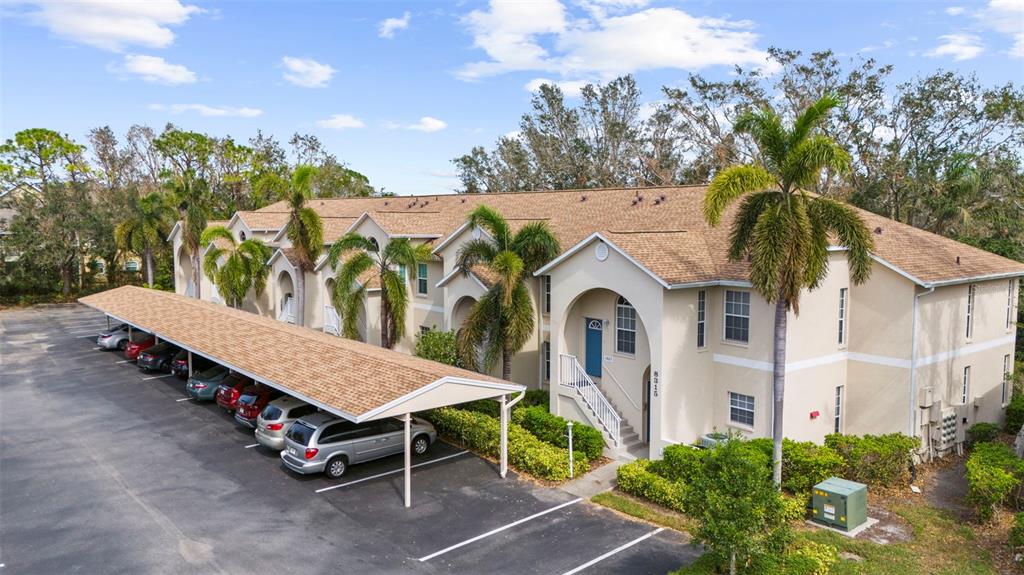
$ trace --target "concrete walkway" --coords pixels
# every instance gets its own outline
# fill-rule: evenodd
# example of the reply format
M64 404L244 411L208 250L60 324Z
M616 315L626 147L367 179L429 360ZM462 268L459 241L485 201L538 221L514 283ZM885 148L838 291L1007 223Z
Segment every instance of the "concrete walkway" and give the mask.
M615 488L616 482L617 469L626 462L621 460L613 460L597 469L562 485L561 489L576 496L588 499L597 494Z

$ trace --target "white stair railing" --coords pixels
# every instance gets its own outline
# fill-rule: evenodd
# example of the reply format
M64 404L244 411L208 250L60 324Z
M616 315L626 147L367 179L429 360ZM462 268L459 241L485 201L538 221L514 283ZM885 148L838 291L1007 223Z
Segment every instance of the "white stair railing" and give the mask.
M187 285L185 295L188 297L194 297L195 295L195 286L193 282L189 281Z
M288 297L285 301L278 315L277 320L288 323L295 323L294 308L294 297Z
M329 305L324 305L324 322L323 331L326 333L330 333L339 336L341 335L340 330L340 318L335 308Z
M621 443L620 431L621 425L621 417L616 411L578 361L576 357L568 354L560 354L559 384L575 389L583 401L595 415L596 419L609 435L614 446L618 447Z

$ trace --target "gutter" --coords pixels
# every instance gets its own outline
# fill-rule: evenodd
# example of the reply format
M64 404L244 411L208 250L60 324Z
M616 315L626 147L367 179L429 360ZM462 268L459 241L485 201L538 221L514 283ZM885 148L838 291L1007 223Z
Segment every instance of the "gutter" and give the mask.
M932 286L925 291L920 293L916 293L914 297L912 323L912 343L910 371L910 395L908 425L909 436L913 437L917 437L917 430L915 430L916 420L916 415L918 408L917 367L919 357L918 348L918 318L919 300L923 297L928 295L934 292L936 288Z

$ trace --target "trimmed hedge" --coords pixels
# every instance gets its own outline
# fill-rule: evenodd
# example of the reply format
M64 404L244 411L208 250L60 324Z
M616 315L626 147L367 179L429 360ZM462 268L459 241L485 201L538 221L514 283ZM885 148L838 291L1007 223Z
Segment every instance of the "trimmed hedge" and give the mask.
M528 407L513 409L512 422L521 426L542 440L557 447L568 448L567 425L567 420L559 416L551 414L546 406L536 405ZM605 446L603 434L595 428L578 422L574 422L573 431L573 448L586 454L589 459L597 459L601 457Z
M1024 472L1024 460L1018 458L1011 448L1001 443L980 443L974 447L966 463L966 475L968 483L967 501L974 507L979 519L985 521L991 519L996 506L1005 502L1020 488Z
M996 424L987 422L981 422L973 425L966 431L968 440L971 445L995 440L998 435L999 428Z
M1024 512L1015 513L1013 524L1009 530L1008 539L1009 544L1014 547L1024 547Z
M1015 393L1005 411L1004 431L1013 434L1017 434L1024 425L1024 394Z
M877 436L871 435L858 436L837 434L831 434L825 437L825 446L834 450L845 461L840 471L843 478L871 485L896 486L909 484L912 452L920 443L917 439L898 433Z
M683 512L683 492L685 488L684 484L672 481L656 473L650 469L654 462L644 459L639 459L618 467L617 473L617 485L619 489L625 492L642 498L676 511Z
M546 390L526 390L524 398L513 407L513 414L520 409L535 406L542 406L549 411L550 393ZM496 401L489 399L483 399L460 404L457 408L486 414L495 418L500 418L500 404Z
M683 444L675 444L664 448L662 460L652 462L652 471L670 480L688 483L692 482L701 469L704 460L710 451Z
M489 457L500 458L500 423L497 419L481 413L453 408L439 408L421 414L424 418L432 422L440 434L458 440L467 447ZM567 450L545 443L521 426L510 422L508 429L508 464L519 470L539 478L554 481L562 481L569 478L569 459ZM585 453L574 450L574 471L577 476L587 472L590 462Z

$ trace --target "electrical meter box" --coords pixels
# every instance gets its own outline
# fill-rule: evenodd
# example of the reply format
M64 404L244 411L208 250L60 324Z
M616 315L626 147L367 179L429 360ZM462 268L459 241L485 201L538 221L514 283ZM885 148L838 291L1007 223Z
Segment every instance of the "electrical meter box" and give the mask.
M863 484L838 478L832 477L814 486L812 493L812 517L814 521L845 531L853 530L867 520L867 486Z

